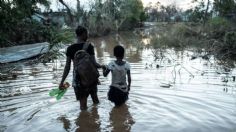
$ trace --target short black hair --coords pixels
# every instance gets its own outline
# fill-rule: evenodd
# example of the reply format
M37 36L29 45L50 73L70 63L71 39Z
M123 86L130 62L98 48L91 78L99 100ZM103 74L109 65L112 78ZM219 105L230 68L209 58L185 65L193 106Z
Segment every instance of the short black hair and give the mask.
M118 45L114 47L114 56L119 58L123 58L124 56L124 54L125 50L123 46L119 45Z
M75 31L77 36L82 36L85 32L87 35L88 32L86 28L82 26L79 25L76 29Z

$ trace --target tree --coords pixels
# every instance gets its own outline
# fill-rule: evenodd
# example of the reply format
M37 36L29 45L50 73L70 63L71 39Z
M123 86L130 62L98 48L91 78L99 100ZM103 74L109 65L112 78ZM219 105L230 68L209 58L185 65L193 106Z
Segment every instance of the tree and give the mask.
M234 0L214 0L213 6L214 4L213 8L216 13L217 14L222 17L230 17L232 15L236 15L236 1Z
M208 0L206 9L204 15L204 24L205 26L205 21L206 23L208 16L207 18L208 11L210 4L210 0Z
M185 10L185 14L187 14L188 18L189 21L198 22L200 22L204 24L208 19L209 18L211 17L212 13L213 12L209 12L210 1L208 0L207 4L206 6L204 0L194 0L193 3L197 3L197 6L195 8L187 10L186 12Z
M65 0L59 0L59 1L62 5L66 7L67 12L70 19L70 22L71 26L74 26L74 15L73 15L71 10L68 5L63 1Z
M126 29L130 29L136 26L139 22L144 21L145 17L145 15L143 7L141 0L103 0L105 1L99 0L92 0L90 3L90 9L87 14L87 18L89 19L87 22L88 26L90 30L93 29L92 33L93 32L97 33L106 32L109 30L115 29L115 31Z
M140 20L142 14L144 10L143 5L141 0L116 0L115 3L115 4L117 7L116 26L117 30L121 29L119 28L125 29L129 29L134 27L131 25L135 25L142 20Z
M169 22L171 19L171 17L174 17L178 12L177 7L176 9L176 5L172 4L174 5L168 5L165 9L166 15L167 13L167 19L168 17L167 21Z
M46 6L44 7L49 8L50 2L47 0L0 0L0 43L1 45L5 45L17 43L22 41L24 42L26 38L26 33L28 37L30 35L32 36L28 39L33 39L38 36L33 35L33 33L29 33L29 29L26 30L26 28L31 27L30 29L32 28L31 26L36 24L36 22L32 21L32 15L37 14L35 13L40 13L40 10L39 5Z
M181 20L181 16L180 15L182 11L178 8L177 8L176 4L173 4L175 3L165 6L163 5L159 2L157 2L157 3L153 5L151 3L148 7L147 6L145 10L149 17L149 20L154 21L170 22L172 18L173 19L175 20L176 17L178 17L178 20Z

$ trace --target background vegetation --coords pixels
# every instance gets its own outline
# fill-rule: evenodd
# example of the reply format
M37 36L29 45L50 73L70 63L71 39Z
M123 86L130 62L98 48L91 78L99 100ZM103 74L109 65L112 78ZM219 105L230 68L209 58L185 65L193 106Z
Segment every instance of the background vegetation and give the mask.
M48 15L53 14L53 12L50 8L50 0L13 0L9 1L5 0L0 0L0 47L13 46L13 45L26 44L47 41L52 44L52 46L61 42L66 43L72 42L74 37L75 37L73 32L76 25L83 25L87 27L91 36L102 36L114 32L118 32L124 30L131 30L134 28L143 26L143 21L161 22L165 22L169 23L168 30L164 31L158 32L156 36L152 38L151 43L155 49L174 47L177 49L183 49L193 45L200 48L198 49L207 49L208 53L216 55L220 59L236 59L236 39L236 0L194 0L192 1L196 6L185 11L179 8L174 4L165 6L158 2L154 4L150 4L144 8L141 0L90 0L87 9L80 5L80 1L77 0L77 8L73 9L62 0L57 1L66 8L63 10L58 10L59 13L64 14L66 25L58 26L59 24L47 19ZM34 18L34 15L43 16L40 21ZM42 11L42 7L44 7L45 11Z
M214 0L213 2L201 0L194 0L193 2L197 4L197 6L184 12L173 7L176 7L171 5L173 14L169 16L170 18L179 15L181 19L178 18L178 22L181 21L181 23L177 23L171 24L168 30L160 33L155 37L151 41L154 48L158 50L173 47L178 50L179 49L187 48L195 46L200 50L203 50L207 52L207 55L214 55L220 60L236 60L236 40L235 42L236 34L236 0ZM156 21L163 21L162 16L168 16L166 12L167 7L159 6L161 10L157 10L157 14L156 15L160 17L154 20ZM170 19L166 22L177 22L177 19ZM149 19L154 17L152 11L149 15ZM162 15L159 13L163 13Z
M62 0L57 0L65 7L65 11L60 10L59 13L64 14L62 13L66 12L66 16L65 16L67 27L68 25L72 32L68 34L68 30L64 35L69 35L64 37L61 35L64 30L60 28L58 28L58 24L54 22L49 20L45 14L52 14L53 12L50 8L50 0L10 0L12 1L4 0L0 0L0 47L12 46L22 44L27 44L46 41L50 42L52 44L58 43L65 40L62 38L66 38L72 36L73 30L78 24L86 26L90 30L90 35L95 36L100 36L105 35L111 32L116 32L122 30L127 30L132 29L137 26L139 26L139 23L145 20L145 15L143 7L141 0L104 0L106 1L98 0L91 0L88 10L80 6L80 2L81 1L77 0L77 10L72 9ZM45 8L44 12L42 12L41 8ZM39 17L40 21L33 17Z
M27 43L31 43L32 41L37 42L49 39L51 35L48 28L47 27L32 19L32 15L39 11L38 4L48 7L50 3L46 0L11 0L13 1L0 0L0 47L8 46L12 46L18 44Z

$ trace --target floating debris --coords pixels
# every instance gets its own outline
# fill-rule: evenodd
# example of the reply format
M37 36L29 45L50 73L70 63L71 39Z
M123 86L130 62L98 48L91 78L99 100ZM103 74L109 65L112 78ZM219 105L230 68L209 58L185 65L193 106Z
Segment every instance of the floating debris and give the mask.
M171 86L170 82L162 82L160 85L160 87L166 88L170 88L172 85Z

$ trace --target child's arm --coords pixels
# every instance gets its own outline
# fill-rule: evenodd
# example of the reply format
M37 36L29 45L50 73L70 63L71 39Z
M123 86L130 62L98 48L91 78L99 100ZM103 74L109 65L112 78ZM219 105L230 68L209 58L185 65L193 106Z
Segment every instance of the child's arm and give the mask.
M131 77L130 70L127 71L128 81L128 91L130 91L131 81Z
M110 70L106 67L104 65L103 70L103 76L106 77L107 77L108 73L109 75Z
M92 62L94 63L97 68L103 68L102 65L101 65L98 63L97 63L94 55L92 55L91 58Z
M71 65L71 58L69 57L66 58L66 63L63 74L61 82L59 85L59 88L62 89L63 89L64 82L66 78L69 73Z

